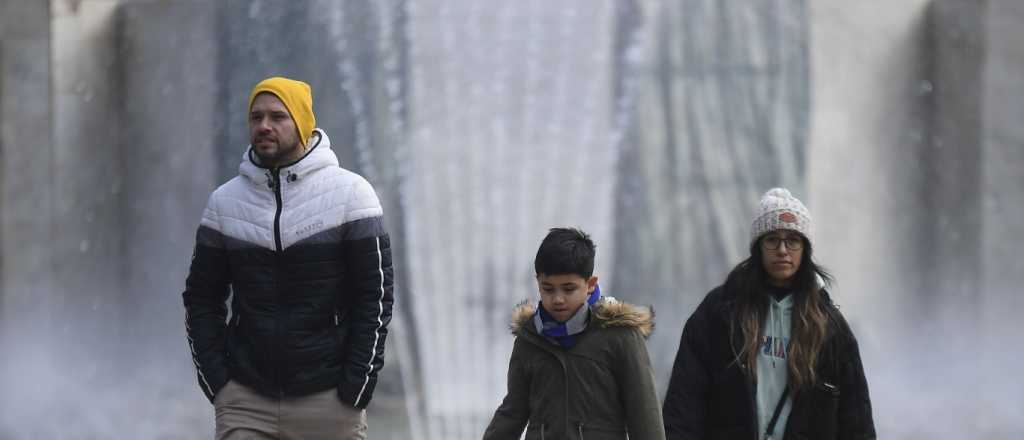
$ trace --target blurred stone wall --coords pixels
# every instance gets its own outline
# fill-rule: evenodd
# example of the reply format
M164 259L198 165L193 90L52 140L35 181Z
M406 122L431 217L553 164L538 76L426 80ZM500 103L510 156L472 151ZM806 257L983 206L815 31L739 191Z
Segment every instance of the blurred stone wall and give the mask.
M131 333L128 326L113 329L110 324L135 311L128 303L133 296L124 289L123 279L127 272L123 252L126 244L124 230L128 226L121 209L125 184L132 183L120 143L122 129L127 128L118 107L121 94L117 73L115 2L91 3L52 2L51 7L51 27L52 99L54 107L51 130L53 138L54 164L51 174L54 184L54 233L48 245L55 261L53 279L59 300L50 306L63 323L59 339L53 345L60 354L60 362L80 365L71 374L74 381L89 382L108 369L104 362L79 362L82 358L109 359L117 357L118 345L109 342Z
M1019 375L1020 352L1007 348L1019 345L1019 335L1024 334L1024 300L1019 292L1024 284L1024 260L1020 255L1024 223L1024 136L1021 119L1024 108L1024 44L1024 4L1018 1L992 0L979 3L960 0L943 0L932 4L933 33L941 44L936 47L936 96L944 105L936 105L933 136L933 151L953 152L956 165L940 169L937 188L943 196L934 210L944 218L935 231L935 241L944 244L936 251L932 267L941 309L935 316L946 325L935 333L955 342L942 353L969 359L955 365L964 365L978 372L949 394L952 401L966 393L983 396L977 400L952 406L956 412L979 415L967 422L975 431L994 438L1020 437L1024 430L1024 403L1017 397L1024 393L1024 382L1006 379ZM938 385L945 382L942 377L933 379ZM946 378L959 373L944 371ZM976 56L965 53L976 48Z
M1024 260L1021 256L1024 233L1024 178L1024 124L1021 120L1024 113L1024 90L1021 78L1024 74L1024 44L1019 43L1024 37L1024 3L1011 0L990 0L987 6L985 31L986 55L981 82L982 106L979 110L982 126L979 140L982 147L980 210L984 213L979 243L982 249L981 278L983 282L983 303L981 319L987 334L996 334L1004 336L1024 333L1024 324L1019 314L1024 308L1024 295L1019 294L1024 283ZM989 352L998 352L1003 343L997 340L989 343ZM1007 331L1002 324L1015 323L1014 330Z
M55 192L52 117L50 52L52 37L49 31L50 11L47 3L1 0L0 5L0 168L0 272L0 342L7 346L18 337L15 328L29 322L34 333L47 342L54 339L60 326L54 309L38 307L39 302L60 306L63 296L55 292L53 275L56 262L51 247L55 224L54 208ZM23 354L34 361L52 366L54 360L52 351L48 347L38 346ZM0 362L0 371L7 372L16 367L13 356L5 355Z
M1024 242L1024 172L1024 45L1024 3L1013 0L988 0L984 36L986 57L981 78L982 107L979 111L982 124L979 139L982 149L982 163L980 175L980 210L983 214L980 238L981 256L979 300L981 304L980 318L982 339L978 348L980 363L994 367L980 375L980 388L987 391L979 405L981 414L994 413L994 417L983 419L982 429L994 437L1021 437L1024 432L1024 402L1018 397L1024 394L1024 382L1011 379L1019 376L1020 351L1006 348L1019 346L1020 335L1024 334L1024 294L1024 259L1021 255Z
M877 12L882 3L816 2L811 9L813 94L809 160L809 207L815 218L819 242L816 251L819 261L833 270L838 282L833 294L868 350L867 361L873 361L870 352L882 342L881 323L899 323L901 331L914 326L924 318L910 307L925 287L923 269L931 239L928 230L928 151L930 140L931 94L934 87L930 74L930 46L926 12L927 0L919 0L894 6L881 18Z
M174 347L186 352L185 347L177 345L184 337L184 328L168 331L182 325L181 296L199 217L211 191L223 181L216 173L215 129L223 119L215 110L218 82L215 66L217 37L213 33L216 8L207 2L131 3L121 7L117 19L118 108L123 126L119 133L124 184L121 209L124 243L124 286L126 301L142 324L134 336L144 341L152 341L150 349L140 354L143 359L152 359Z

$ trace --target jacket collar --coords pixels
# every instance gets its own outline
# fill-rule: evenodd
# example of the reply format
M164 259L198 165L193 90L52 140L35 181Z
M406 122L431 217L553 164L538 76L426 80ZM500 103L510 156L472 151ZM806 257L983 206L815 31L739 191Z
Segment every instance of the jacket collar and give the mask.
M324 130L317 128L309 139L310 146L307 150L306 154L293 163L278 168L280 175L285 176L290 180L299 180L319 169L331 166L339 167L339 162L331 147L330 139ZM249 145L243 154L239 169L239 174L248 178L259 185L266 185L271 181L271 170L259 163L259 157L251 150L253 146Z
M645 338L650 336L654 329L653 312L651 308L641 307L619 301L612 297L602 297L599 301L590 307L591 316L600 327L630 327L637 328ZM533 303L523 302L514 308L510 329L514 335L529 334L538 334L532 322L536 307Z

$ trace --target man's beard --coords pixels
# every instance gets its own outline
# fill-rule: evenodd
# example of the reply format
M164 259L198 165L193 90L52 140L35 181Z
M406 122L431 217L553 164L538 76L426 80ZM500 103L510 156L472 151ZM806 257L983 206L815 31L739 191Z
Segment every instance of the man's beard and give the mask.
M283 165L294 158L300 149L300 143L296 142L288 146L278 144L280 145L274 152L269 154L261 152L259 148L254 147L253 151L263 165L272 166ZM259 144L259 139L253 142L253 146Z

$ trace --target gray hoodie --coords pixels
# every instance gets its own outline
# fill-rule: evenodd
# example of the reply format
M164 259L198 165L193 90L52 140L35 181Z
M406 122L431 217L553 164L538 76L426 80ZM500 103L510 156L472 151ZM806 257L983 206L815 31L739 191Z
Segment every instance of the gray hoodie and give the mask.
M762 327L762 339L757 361L757 384L756 399L759 437L763 437L764 432L787 385L787 351L791 333L791 316L793 305L793 295L789 295L777 301L773 296L769 295L769 310ZM771 435L772 439L783 439L787 420L792 408L792 397L788 396Z

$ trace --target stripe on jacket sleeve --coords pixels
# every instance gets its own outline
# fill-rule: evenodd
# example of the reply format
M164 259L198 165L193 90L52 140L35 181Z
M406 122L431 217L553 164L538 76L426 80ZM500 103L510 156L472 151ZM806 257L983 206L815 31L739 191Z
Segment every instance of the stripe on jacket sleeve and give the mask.
M368 369L365 378L364 383L353 404L354 406L358 404L368 385L373 369L373 363L377 355L377 347L380 337L380 330L383 326L382 318L383 310L384 286L384 275L382 267L382 255L380 249L380 237L376 237L376 250L378 258L378 269L380 276L380 285L379 287L380 295L378 299L378 326L374 331L375 337L373 346L370 352L371 355L367 365Z
M198 374L201 381L206 390L208 396L214 396L213 390L203 372L199 360L198 354L195 349L194 339L191 336L191 329L189 323L189 314L186 307L185 327L186 325L186 334L192 355L192 358Z

